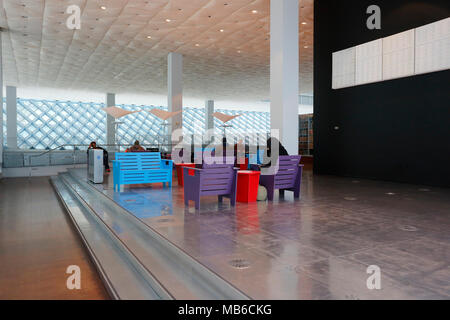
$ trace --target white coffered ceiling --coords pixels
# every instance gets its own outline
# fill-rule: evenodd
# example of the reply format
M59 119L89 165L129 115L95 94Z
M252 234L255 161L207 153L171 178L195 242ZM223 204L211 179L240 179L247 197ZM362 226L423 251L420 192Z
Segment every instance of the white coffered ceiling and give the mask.
M235 99L260 101L269 98L269 55L270 51L269 0L2 0L3 8L0 12L0 26L6 29L2 34L3 46L4 80L6 85L71 89L76 90L91 90L99 92L167 94L167 52L178 52L184 55L184 95L202 99ZM300 93L312 95L313 57L313 0L300 0ZM67 7L74 4L81 8L81 30L70 30L66 27Z

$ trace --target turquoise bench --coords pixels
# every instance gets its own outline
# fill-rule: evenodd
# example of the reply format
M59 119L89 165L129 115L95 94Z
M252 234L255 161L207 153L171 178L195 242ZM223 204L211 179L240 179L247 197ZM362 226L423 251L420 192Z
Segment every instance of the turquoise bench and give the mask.
M172 185L172 174L173 164L172 160L163 160L160 153L150 152L139 152L135 153L131 152L129 153L116 153L113 163L113 168L114 190L120 191L120 185L125 184L163 183L164 188L167 182L170 188Z

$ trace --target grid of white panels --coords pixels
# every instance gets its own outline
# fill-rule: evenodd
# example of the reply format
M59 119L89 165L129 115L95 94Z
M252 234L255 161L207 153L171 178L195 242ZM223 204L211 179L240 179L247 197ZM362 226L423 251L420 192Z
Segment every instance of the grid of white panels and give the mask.
M381 39L362 44L357 46L332 53L332 88L336 89L348 87L397 78L432 72L450 69L450 17L442 20Z
M387 37L383 39L383 80L386 80L414 75L414 61L415 39L415 34L414 30L410 30Z
M415 73L418 74L450 69L450 18L423 26L416 29Z
M333 74L332 79L333 83L332 85L333 89L336 89L355 85L355 48L353 47L348 49L343 50L333 53L332 60L333 58Z
M377 40L373 41L360 45L356 46L356 57L355 61L356 65L355 72L355 84L357 85L380 81L382 80L382 38Z

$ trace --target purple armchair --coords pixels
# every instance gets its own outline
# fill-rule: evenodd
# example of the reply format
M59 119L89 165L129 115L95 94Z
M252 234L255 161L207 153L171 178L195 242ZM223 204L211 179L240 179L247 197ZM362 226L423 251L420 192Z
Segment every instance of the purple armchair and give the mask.
M217 195L220 203L224 196L229 197L232 206L234 206L236 202L237 178L237 168L234 168L234 159L229 163L220 164L223 158L219 158L220 162L211 164L203 163L202 168L183 168L184 190L184 197L185 205L189 206L189 200L193 200L195 203L195 208L200 210L200 196ZM188 173L193 171L194 175Z
M267 175L260 175L260 185L266 186L268 199L270 201L274 200L273 199L275 189L279 189L280 195L284 195L285 190L294 191L294 198L299 198L300 194L302 171L303 167L300 163L301 156L279 156L279 168L277 174Z

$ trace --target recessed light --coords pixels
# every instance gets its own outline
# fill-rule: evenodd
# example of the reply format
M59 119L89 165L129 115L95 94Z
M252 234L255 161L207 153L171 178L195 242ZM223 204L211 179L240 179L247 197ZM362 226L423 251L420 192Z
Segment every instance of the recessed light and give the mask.
M241 50L238 50L237 53L241 53Z
M146 37L149 39L153 38L149 35Z
M310 48L308 46L304 46L304 48Z
M198 43L194 45L198 47L200 45Z
M224 29L221 29L218 31L223 32L224 32Z
M253 15L254 14L258 13L258 11L256 10L252 10Z
M102 6L100 7L102 10L106 10L106 6Z
M164 21L168 22L171 22L171 19L167 19Z
M304 25L308 24L305 22L300 23L303 25Z

